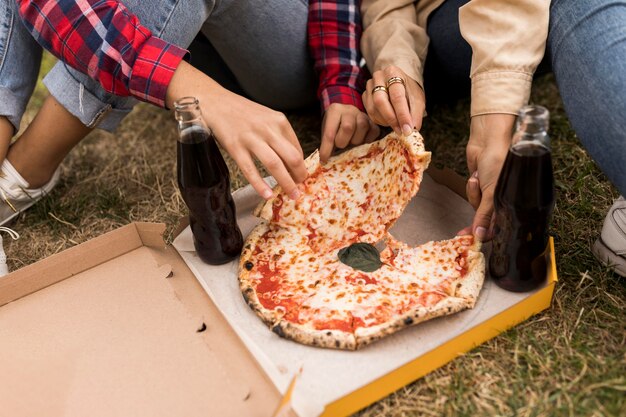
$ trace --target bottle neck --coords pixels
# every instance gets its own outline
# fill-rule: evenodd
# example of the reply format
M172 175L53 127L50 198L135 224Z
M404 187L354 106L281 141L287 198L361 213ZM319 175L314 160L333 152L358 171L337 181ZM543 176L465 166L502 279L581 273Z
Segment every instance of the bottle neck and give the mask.
M175 109L175 117L178 123L179 141L183 143L195 143L202 135L198 135L198 133L204 133L208 136L210 132L202 117L202 113L197 99L193 97L186 97L179 100L174 103Z
M550 150L550 140L547 132L549 125L549 113L547 109L541 106L525 106L520 110L516 124L516 130L513 136L511 147L513 150L528 146L538 146Z

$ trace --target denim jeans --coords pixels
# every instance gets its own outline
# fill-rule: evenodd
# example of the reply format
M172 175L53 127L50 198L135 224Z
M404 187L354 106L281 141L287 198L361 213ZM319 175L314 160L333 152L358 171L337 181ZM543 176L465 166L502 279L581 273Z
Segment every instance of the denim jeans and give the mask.
M580 140L590 155L622 195L626 195L626 0L553 0L551 4L549 33L545 60L540 66L551 66L570 122ZM425 67L425 87L428 101L457 98L459 94L469 95L470 87L469 73L471 64L471 49L461 36L458 21L458 8L468 0L448 0L430 16L427 30L430 38L429 51Z
M308 6L305 0L251 0L247 1L225 0L163 0L152 2L137 0L122 0L125 4L154 35L179 46L187 48L200 31L209 39L212 47L203 49L203 53L216 53L214 57L202 57L203 61L218 63L213 67L219 73L231 73L245 94L260 103L276 109L289 109L309 105L315 102L316 78L307 45L307 30ZM135 104L136 100L130 97L117 97L107 93L97 83L82 73L58 63L45 78L44 82L53 96L67 109L88 126L96 126L108 130L114 129ZM195 63L192 55L191 64Z
M19 130L20 122L36 83L41 60L42 50L23 25L17 12L16 0L0 0L0 115L5 116L13 125L16 131Z
M591 156L622 195L626 196L626 0L587 0L583 1L553 0L551 5L550 32L548 43L552 66L567 115L577 135Z

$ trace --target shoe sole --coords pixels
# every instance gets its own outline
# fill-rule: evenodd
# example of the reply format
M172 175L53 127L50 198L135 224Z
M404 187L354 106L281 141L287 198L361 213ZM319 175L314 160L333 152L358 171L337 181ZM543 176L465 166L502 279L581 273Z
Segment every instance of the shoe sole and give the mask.
M20 209L5 219L0 222L0 226L3 226L12 221L18 216L33 206L39 201L43 198L47 196L47 194L43 194L40 198L35 198L30 201L24 206L20 207Z
M592 247L592 252L598 260L606 266L612 269L614 272L623 277L626 277L626 260L625 258L615 254L612 250L605 245L601 238L598 238Z

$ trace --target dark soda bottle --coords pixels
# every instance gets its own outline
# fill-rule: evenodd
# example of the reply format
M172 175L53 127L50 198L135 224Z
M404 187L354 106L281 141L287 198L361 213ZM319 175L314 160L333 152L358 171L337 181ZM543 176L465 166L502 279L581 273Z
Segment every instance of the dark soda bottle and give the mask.
M197 254L206 263L215 265L224 264L234 259L240 254L243 244L242 234L237 224L235 205L230 192L230 180L227 166L219 150L214 137L203 121L198 100L192 97L186 97L175 102L175 113L178 123L179 137L177 145L177 165L178 183L181 194L189 210L189 220Z
M489 265L491 276L499 286L507 290L518 292L530 291L542 285L547 278L547 252L549 240L548 228L554 205L554 183L549 138L547 132L549 121L549 111L541 106L526 106L520 110L512 143L498 180L496 187L494 201L495 216L494 235Z

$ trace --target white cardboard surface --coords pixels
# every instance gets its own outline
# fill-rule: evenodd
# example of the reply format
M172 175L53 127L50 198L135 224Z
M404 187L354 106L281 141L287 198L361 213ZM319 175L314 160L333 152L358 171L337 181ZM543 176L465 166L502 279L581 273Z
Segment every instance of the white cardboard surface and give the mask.
M186 228L174 241L174 245L206 291L279 390L284 394L292 377L303 368L293 393L293 408L302 417L312 417L321 414L325 406L434 349L456 336L496 315L532 294L511 293L501 289L487 279L475 308L447 317L439 318L411 327L357 351L342 351L305 346L282 338L270 331L245 303L238 286L237 260L222 266L207 265L198 258L194 251L190 229ZM461 229L470 224L474 213L470 204L446 187L435 182L425 174L420 190L391 231L396 238L412 245L451 238ZM251 214L260 199L249 185L234 193L240 227L245 237L259 221Z

